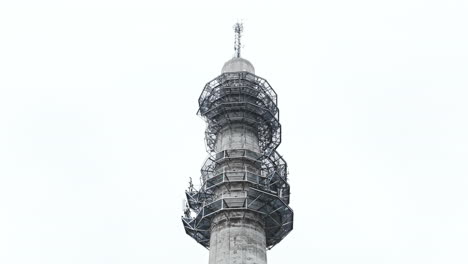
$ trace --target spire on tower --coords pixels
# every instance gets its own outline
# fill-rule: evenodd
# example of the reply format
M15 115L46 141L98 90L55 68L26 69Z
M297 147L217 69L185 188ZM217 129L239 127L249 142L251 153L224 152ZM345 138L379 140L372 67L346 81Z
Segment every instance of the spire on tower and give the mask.
M243 24L238 22L234 25L235 37L234 47L235 53L235 57L240 58L241 52L241 35L243 31Z

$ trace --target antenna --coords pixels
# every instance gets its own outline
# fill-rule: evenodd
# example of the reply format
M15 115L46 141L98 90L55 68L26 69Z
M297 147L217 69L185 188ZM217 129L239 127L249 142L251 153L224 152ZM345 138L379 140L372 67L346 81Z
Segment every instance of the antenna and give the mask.
M238 22L234 25L235 37L234 47L235 53L235 57L240 58L241 52L241 37L243 29L243 24Z
M192 180L192 179L193 178L189 177L190 178L189 182L189 186L188 190L189 192L193 192L194 190L194 186Z

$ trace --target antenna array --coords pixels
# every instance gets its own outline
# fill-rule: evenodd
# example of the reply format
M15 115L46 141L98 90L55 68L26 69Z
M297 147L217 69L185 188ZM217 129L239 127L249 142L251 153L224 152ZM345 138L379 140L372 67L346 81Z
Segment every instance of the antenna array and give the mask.
M234 25L235 37L234 47L235 53L235 57L240 58L241 52L241 38L243 30L243 24L238 22Z

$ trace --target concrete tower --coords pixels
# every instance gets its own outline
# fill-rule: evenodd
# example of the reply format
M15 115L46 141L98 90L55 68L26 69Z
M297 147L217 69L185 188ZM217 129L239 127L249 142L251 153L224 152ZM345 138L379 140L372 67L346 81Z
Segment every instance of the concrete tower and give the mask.
M242 24L236 24L234 28L236 33L235 44L235 56L224 64L220 75L206 84L199 99L199 114L204 118L207 124L205 135L207 150L210 155L201 169L201 187L196 190L191 182L186 194L187 200L186 208L182 220L186 233L202 245L210 250L209 264L267 264L266 251L281 241L293 229L293 212L289 206L289 185L287 181L287 164L276 150L281 141L281 127L279 121L279 110L277 106L277 95L265 79L256 76L253 64L240 56L240 38L242 31Z

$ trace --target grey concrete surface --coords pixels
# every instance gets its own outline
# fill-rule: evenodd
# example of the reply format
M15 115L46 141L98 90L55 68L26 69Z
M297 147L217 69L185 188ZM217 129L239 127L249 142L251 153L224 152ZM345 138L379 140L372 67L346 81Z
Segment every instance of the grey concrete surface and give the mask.
M254 213L242 211L231 211L216 216L212 224L212 230L210 244L209 264L267 264L266 247L266 239L264 230L259 216Z

